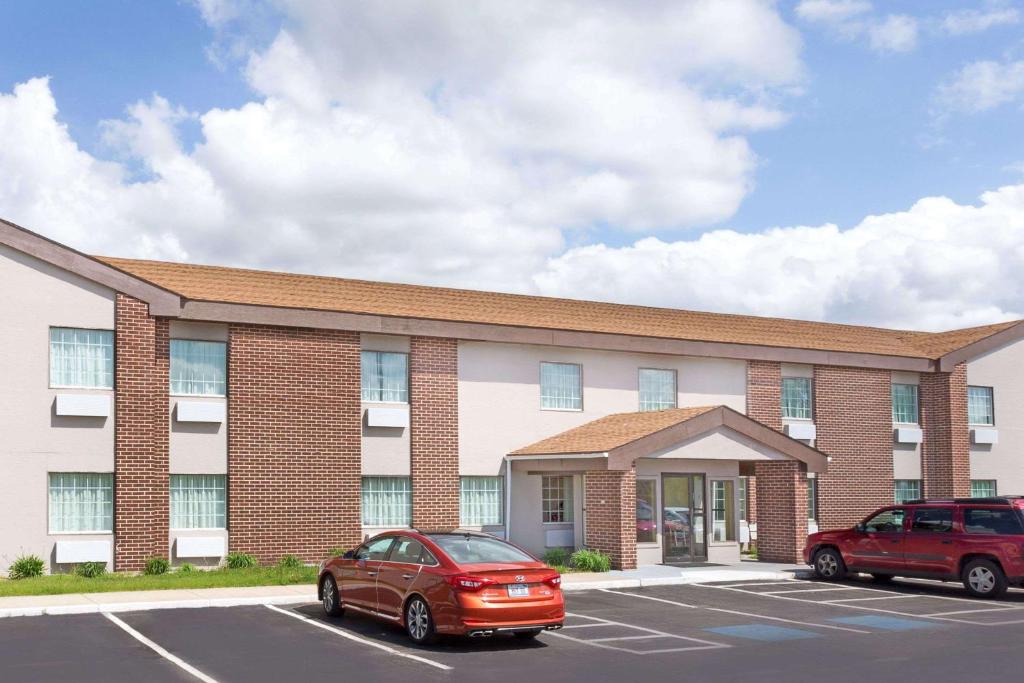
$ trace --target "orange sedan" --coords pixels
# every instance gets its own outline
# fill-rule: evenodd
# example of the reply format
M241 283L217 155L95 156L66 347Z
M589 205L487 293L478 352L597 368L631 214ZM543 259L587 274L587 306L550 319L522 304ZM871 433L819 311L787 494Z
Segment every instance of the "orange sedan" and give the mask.
M508 632L520 638L535 638L541 631L561 628L565 616L560 574L518 547L486 534L468 531L423 532L410 530L382 533L343 555L323 562L320 569L317 593L327 615L340 616L347 608L402 625L414 643L430 643L439 635L489 636Z

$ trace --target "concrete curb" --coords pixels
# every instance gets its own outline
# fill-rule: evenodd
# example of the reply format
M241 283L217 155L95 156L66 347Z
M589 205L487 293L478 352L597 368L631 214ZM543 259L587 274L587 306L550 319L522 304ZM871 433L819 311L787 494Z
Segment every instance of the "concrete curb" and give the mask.
M563 575L562 591L567 592L575 592L589 590L635 588L678 585L687 585L731 581L772 581L793 580L810 576L810 571L767 572L734 571L724 570L688 576L598 580L574 581L571 575Z
M276 596L267 596L208 598L173 600L83 604L77 605L59 605L32 607L0 608L0 618L28 616L85 614L108 612L145 611L165 609L250 606L257 605L282 605L308 603L314 603L318 600L315 592L305 595L296 594Z

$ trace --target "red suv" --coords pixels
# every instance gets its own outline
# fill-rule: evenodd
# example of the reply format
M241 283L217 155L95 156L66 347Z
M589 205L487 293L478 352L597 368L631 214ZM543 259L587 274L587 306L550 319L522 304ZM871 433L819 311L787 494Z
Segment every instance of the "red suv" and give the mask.
M1024 496L1000 496L998 497L934 500L914 500L880 509L852 529L821 532L809 535L804 551L804 561L812 566L817 577L826 580L840 580L849 572L868 573L881 581L895 576L936 579L946 581L962 581L967 591L976 597L991 598L1002 596L1010 585L1021 585L1024 581Z

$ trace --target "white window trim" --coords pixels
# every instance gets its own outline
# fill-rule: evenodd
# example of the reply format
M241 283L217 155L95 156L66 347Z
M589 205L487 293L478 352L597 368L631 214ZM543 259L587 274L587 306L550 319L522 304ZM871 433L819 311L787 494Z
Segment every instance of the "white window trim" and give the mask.
M576 477L570 474L563 474L556 471L549 474L543 474L541 477L541 517L543 526L575 526L576 522L576 515L575 508L577 503L575 487ZM571 503L565 509L571 518L567 520L558 522L551 522L543 521L544 515L544 510L543 506L544 500L543 477L555 477L568 479L568 490L571 496L567 502L563 497L563 502Z
M637 481L644 480L649 480L654 481L655 500L654 507L655 535L655 541L651 542L636 542L637 548L660 548L662 540L661 527L661 516L660 501L661 495L660 476L656 475L636 475Z
M637 401L638 411L643 411L643 402L641 394L641 375L643 371L668 372L672 374L673 394L673 405L667 408L650 409L650 411L671 409L678 408L679 404L678 370L671 368L641 367L637 369Z
M583 412L585 408L584 386L585 386L583 365L580 363L561 361L553 361L543 360L538 363L538 395L540 410L548 412L567 412L576 413ZM564 365L573 365L579 368L580 408L550 408L543 405L543 364Z
M809 384L809 417L793 417L782 415L783 422L795 422L813 424L815 407L814 386L814 381L812 377L796 376L783 376L780 380L780 412L784 413L784 392L783 388L785 379L794 380L792 379L806 380Z
M228 477L226 473L214 473L192 472L183 473L173 472L169 474L168 482L169 486L168 495L168 513L169 519L173 519L172 504L170 494L170 477L181 475L197 475L220 476L224 477L224 490L225 494L224 505L224 513L225 526L203 527L179 527L169 526L170 531L181 532L200 532L198 535L202 532L211 531L228 531L228 495L227 491L228 483Z
M46 508L47 536L53 537L72 536L113 536L116 525L116 472L80 472L58 471L46 471ZM111 478L111 503L112 507L111 530L63 531L52 531L52 518L50 506L50 474L80 474L109 474Z
M389 354L402 355L406 356L406 384L405 389L407 397L411 397L411 353L407 351L384 350L371 348L364 348L360 350L360 364L361 362L361 353ZM408 406L410 405L410 400L401 401L365 400L362 399L362 378L360 375L360 392L362 405Z
M168 367L169 397L175 398L179 397L190 398L206 398L210 399L223 398L227 398L227 392L229 384L228 366L229 358L229 353L228 342L220 340L184 338L175 337L168 340ZM175 341L215 343L224 345L225 350L224 381L224 392L217 394L176 392L172 390L173 384L171 369L172 356L170 350L170 344Z
M919 385L903 382L893 382L891 385L891 397L894 392L894 387L898 385L903 386L912 386L917 387L916 403L918 419L912 422L903 422L895 420L895 415L893 417L893 423L896 427L900 425L918 427L920 424L920 416L921 412L920 401L920 390ZM895 402L893 400L893 406L895 406ZM895 413L895 407L892 411Z
M982 385L968 385L968 417L970 414L970 398L969 396L970 388L979 388L988 389L992 399L991 404L992 421L989 423L977 423L968 421L968 427L996 428L995 409L994 390L994 386Z
M49 389L75 389L100 392L109 392L114 391L117 381L116 375L117 367L117 338L116 331L112 329L70 326L66 325L49 325L47 329L46 347L47 351L47 381ZM113 365L112 370L111 385L102 387L96 386L69 384L58 384L54 382L52 370L52 342L50 337L53 329L69 329L98 332L111 332L112 361Z
M739 546L740 519L739 514L739 495L740 477L716 476L705 475L707 490L705 494L705 500L711 504L706 506L707 512L705 520L705 528L711 533L706 533L706 546L724 547ZM713 526L715 521L714 516L713 485L713 481L733 481L733 498L732 503L734 515L734 540L728 541L715 541ZM708 522L710 517L710 527Z

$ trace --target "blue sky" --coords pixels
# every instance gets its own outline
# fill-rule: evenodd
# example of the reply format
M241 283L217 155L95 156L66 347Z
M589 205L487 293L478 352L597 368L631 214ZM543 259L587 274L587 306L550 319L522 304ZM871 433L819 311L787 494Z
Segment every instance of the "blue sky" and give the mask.
M1024 9L1016 2L877 2L842 0L689 2L645 11L626 3L524 3L515 10L468 2L394 3L389 11L344 2L232 0L51 2L0 3L6 39L0 43L0 133L25 144L0 160L12 172L0 182L0 215L87 250L155 258L181 259L710 309L939 328L1020 316L1023 309L1017 262L999 254L1021 237L1016 193L980 201L981 194L1024 183ZM1002 278L964 294L945 291L948 279L980 277L957 257L974 250L976 268ZM898 278L878 284L878 241L887 242ZM834 264L831 254L849 249L860 256ZM913 293L900 306L886 287ZM758 261L768 252L778 256L771 268ZM922 209L914 204L928 197L943 199Z

